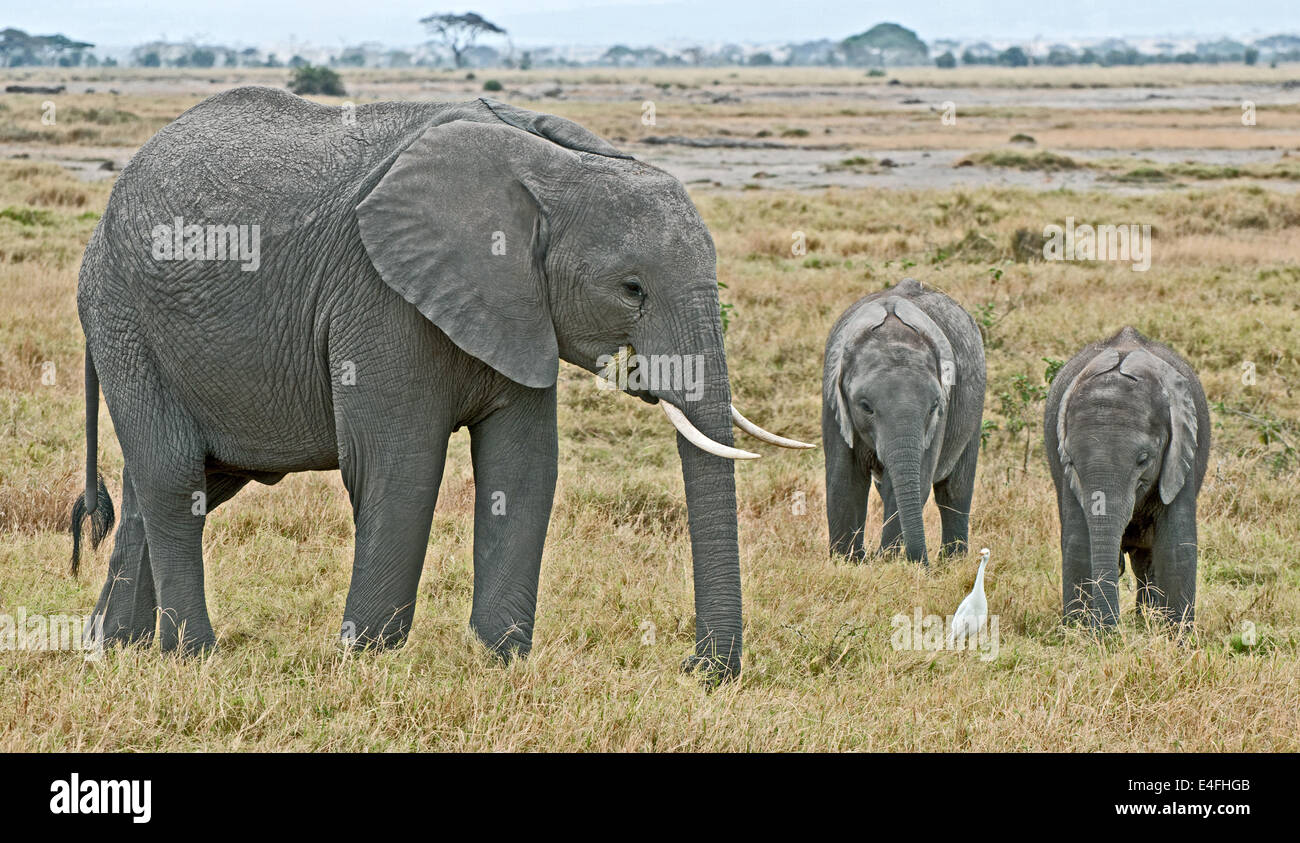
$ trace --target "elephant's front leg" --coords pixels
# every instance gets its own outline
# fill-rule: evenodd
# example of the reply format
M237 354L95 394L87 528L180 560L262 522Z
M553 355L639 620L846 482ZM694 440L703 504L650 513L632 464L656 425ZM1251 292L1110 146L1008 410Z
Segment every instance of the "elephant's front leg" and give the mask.
M1086 521L1081 508L1073 493L1065 487L1058 492L1058 506L1061 534L1063 623L1068 624L1078 623L1085 619L1090 608L1091 576L1090 540Z
M1131 547L1128 552L1128 556L1132 569L1136 586L1136 605L1140 619L1144 608L1158 610L1158 600L1155 587L1151 579L1151 570L1152 554L1150 548Z
M429 434L397 442L386 428L350 424L341 431L341 473L352 502L355 528L354 565L340 638L349 646L395 647L404 644L412 623L416 597L444 463L447 434L441 426L420 421ZM413 429L413 425L400 425L401 430Z
M892 483L887 471L882 470L876 482L877 490L882 500L883 508L882 528L878 553L882 555L902 552L904 545L904 540L897 502L894 493Z
M935 500L940 512L942 528L942 553L952 555L964 554L967 550L969 537L969 522L980 442L977 435L968 444L948 477L934 486Z
M823 422L823 441L825 452L826 501L831 555L843 555L854 561L860 561L865 557L864 542L865 520L867 512L870 482L863 474L855 460L852 449L844 442L837 424L829 418Z
M1195 502L1194 497L1190 502L1180 499L1175 500L1154 522L1151 573L1155 588L1152 604L1170 623L1191 625L1195 620L1196 576L1198 553Z
M471 627L483 642L502 656L526 655L531 648L542 553L554 496L558 454L556 418L556 391L554 386L546 389L518 388L510 403L469 428L476 489L474 540L474 587Z

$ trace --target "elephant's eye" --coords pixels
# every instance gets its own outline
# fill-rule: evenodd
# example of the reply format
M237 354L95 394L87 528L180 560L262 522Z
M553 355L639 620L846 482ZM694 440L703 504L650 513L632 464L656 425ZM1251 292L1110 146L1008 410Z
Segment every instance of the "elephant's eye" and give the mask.
M630 296L636 298L644 298L646 295L642 286L637 280L631 279L622 282L623 290Z
M1150 461L1150 455L1146 452L1142 452L1137 459L1137 465L1141 467L1142 466L1146 466Z
M865 399L858 402L859 406L866 414L870 415L873 411L871 406Z
M939 407L939 399L935 398L930 409L930 412L932 415L936 413Z

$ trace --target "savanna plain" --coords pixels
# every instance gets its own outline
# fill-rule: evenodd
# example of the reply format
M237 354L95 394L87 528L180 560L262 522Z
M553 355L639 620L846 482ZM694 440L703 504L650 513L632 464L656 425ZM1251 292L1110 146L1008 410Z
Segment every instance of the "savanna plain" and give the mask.
M0 750L551 750L568 751L1295 750L1300 747L1300 77L1300 65L1282 67L899 70L873 77L860 70L740 69L566 71L358 71L342 74L351 99L472 99L495 77L499 99L572 118L685 181L717 243L735 403L767 428L818 442L823 341L836 317L854 300L910 276L949 293L981 324L989 363L985 423L968 555L921 566L886 557L857 566L828 558L821 451L773 451L737 467L746 647L742 677L711 691L678 667L694 641L687 515L673 433L655 407L597 388L591 375L561 366L559 483L543 565L534 650L526 661L495 662L469 633L473 483L466 433L454 437L424 566L413 632L401 651L345 654L335 644L351 568L351 511L337 473L291 475L275 487L251 486L208 518L204 558L218 653L189 661L130 647L88 661L80 651L0 651ZM67 519L83 468L82 338L74 301L79 259L122 165L152 133L205 96L238 84L285 85L287 70L4 70L3 84L66 86L62 94L0 94L0 614L89 614L105 575L111 538L72 577ZM1213 445L1201 499L1196 630L1177 641L1135 613L1131 572L1121 582L1125 613L1115 635L1062 629L1056 501L1040 444L1043 397L1055 362L1128 324L1174 347L1199 371L1211 408ZM998 655L894 648L895 615L950 615L972 585L981 546L991 549L986 594L999 631ZM1151 225L1151 268L1138 273L1129 261L1042 261L1043 227L1074 223ZM100 464L120 505L121 454L101 402ZM873 494L867 542L880 535L879 498ZM938 514L929 502L928 543L937 547Z

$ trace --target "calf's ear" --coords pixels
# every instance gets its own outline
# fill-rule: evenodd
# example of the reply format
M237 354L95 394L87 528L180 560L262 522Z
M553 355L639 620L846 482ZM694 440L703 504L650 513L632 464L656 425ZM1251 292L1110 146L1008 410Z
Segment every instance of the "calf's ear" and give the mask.
M1145 350L1141 349L1128 354L1120 371L1153 377L1160 385L1168 406L1170 439L1162 461L1159 483L1161 501L1167 505L1175 499L1191 473L1194 464L1198 431L1197 415L1190 382L1167 361Z

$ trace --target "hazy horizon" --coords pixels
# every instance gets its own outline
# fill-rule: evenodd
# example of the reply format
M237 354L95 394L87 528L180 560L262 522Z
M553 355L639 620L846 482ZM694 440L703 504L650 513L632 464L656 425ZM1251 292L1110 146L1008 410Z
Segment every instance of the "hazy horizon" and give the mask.
M417 19L432 13L475 11L507 30L515 45L646 44L674 41L770 43L844 38L882 22L894 22L916 31L921 39L1058 40L1115 37L1256 37L1300 30L1300 11L1293 0L1264 0L1228 7L1210 0L1153 0L1139 8L1129 0L1102 0L1083 10L1068 0L953 2L866 4L849 0L812 0L795 8L776 0L721 0L705 3L628 0L555 0L546 3L497 0L448 5L422 0L398 0L385 4L383 13L344 0L294 1L270 7L262 0L227 0L162 6L140 0L74 0L8 13L1 24L37 34L59 33L103 47L121 47L157 40L249 45L294 41L322 46L375 41L391 45L412 45L428 40Z

